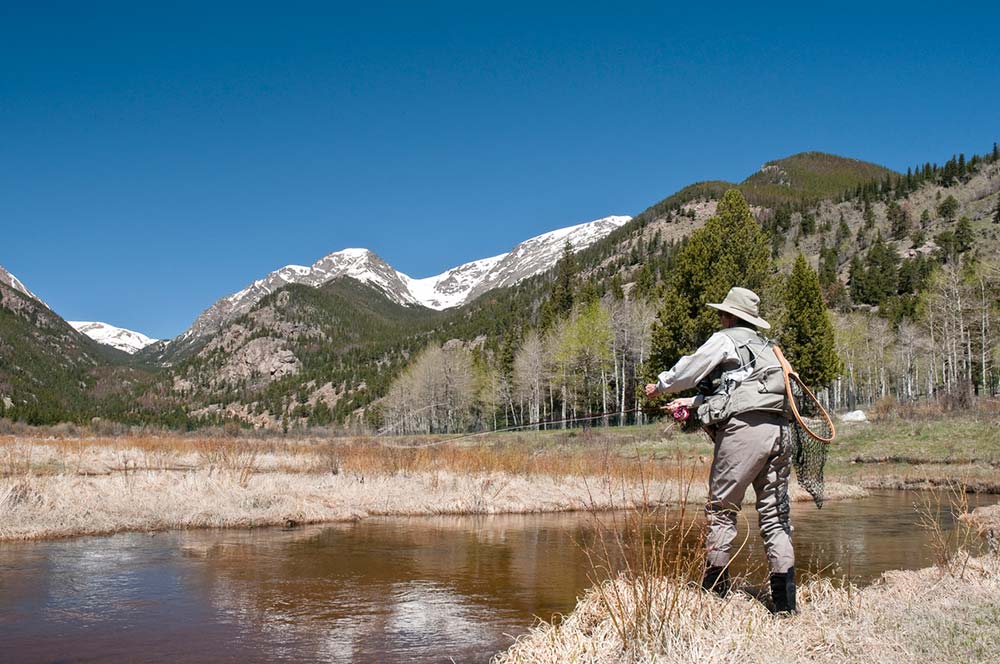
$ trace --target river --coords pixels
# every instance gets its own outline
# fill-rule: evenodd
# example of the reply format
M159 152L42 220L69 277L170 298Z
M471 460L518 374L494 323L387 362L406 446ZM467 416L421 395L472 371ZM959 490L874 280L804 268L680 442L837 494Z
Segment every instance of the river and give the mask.
M0 545L0 660L15 662L449 662L486 661L534 623L535 618L572 611L578 595L592 584L593 571L585 549L595 550L596 532L614 532L611 515L600 516L606 525L596 529L594 515L576 513L474 517L429 517L370 519L354 523L286 529L178 531ZM934 564L934 554L914 506L925 494L886 491L861 500L830 502L820 511L810 503L793 504L794 539L800 566L865 584L889 569L914 569ZM752 532L740 561L751 561L750 577L763 578L762 555L753 509L746 509ZM943 514L944 529L955 527L949 513ZM982 496L979 503L996 502L997 496Z

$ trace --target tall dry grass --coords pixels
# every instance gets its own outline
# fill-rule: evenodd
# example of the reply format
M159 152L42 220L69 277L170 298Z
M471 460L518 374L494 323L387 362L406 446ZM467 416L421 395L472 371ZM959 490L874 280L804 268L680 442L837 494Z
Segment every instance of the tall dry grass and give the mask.
M211 438L160 436L61 438L40 438L0 436L0 476L15 476L28 472L39 475L73 472L106 472L146 470L236 469L246 476L262 472L349 472L372 475L429 472L443 470L465 474L504 473L513 475L578 476L613 476L639 480L638 455L620 446L612 436L590 435L551 445L526 437L495 436L471 443L424 446L426 439L410 438L386 447L378 438L362 437L326 440ZM640 473L650 480L678 480L681 476L673 463L649 462ZM702 473L707 473L707 464L703 464Z
M866 589L806 574L799 588L799 614L773 616L751 591L732 592L725 600L700 589L698 582L704 564L699 547L682 547L686 534L695 522L684 519L664 527L650 521L656 513L642 508L628 512L625 523L612 522L594 544L594 568L598 572L615 568L604 563L613 559L622 572L597 578L571 614L540 624L493 660L495 664L562 662L679 664L689 662L775 663L872 661L893 663L992 662L1000 650L1000 551L977 548L973 528L1000 524L1000 511L992 510L951 530L942 524L968 509L968 499L960 484L946 491L929 493L915 506L930 534L929 544L937 558L936 566L922 570L889 572Z
M695 458L682 467L677 461L648 459L637 447L630 449L609 436L549 436L533 438L502 436L471 444L419 447L385 446L373 438L315 440L169 436L25 438L17 436L0 436L0 539L20 539L192 527L239 527L350 520L376 515L468 514L542 512L662 505L704 501L706 464ZM864 495L858 488L842 487L841 496Z
M692 546L692 533L702 531L690 507L693 487L703 473L680 457L674 465L678 481L678 511L672 512L651 507L654 501L648 499L651 486L645 475L650 465L639 459L634 468L644 498L636 508L609 511L591 508L594 538L584 549L591 567L590 579L594 586L596 599L626 651L634 652L648 642L660 640L682 605L675 601L662 603L659 594L665 580L674 585L698 584L704 567L703 547L698 542ZM609 492L606 499L614 504L615 496Z

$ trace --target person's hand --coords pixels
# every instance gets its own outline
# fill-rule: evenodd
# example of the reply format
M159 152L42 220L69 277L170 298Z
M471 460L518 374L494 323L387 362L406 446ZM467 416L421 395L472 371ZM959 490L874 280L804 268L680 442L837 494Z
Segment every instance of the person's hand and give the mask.
M647 384L645 387L645 393L647 397L651 397L655 396L657 392L657 388L656 384Z
M665 406L667 411L672 414L682 407L690 409L693 405L694 397L689 397L685 398L679 398L672 401Z

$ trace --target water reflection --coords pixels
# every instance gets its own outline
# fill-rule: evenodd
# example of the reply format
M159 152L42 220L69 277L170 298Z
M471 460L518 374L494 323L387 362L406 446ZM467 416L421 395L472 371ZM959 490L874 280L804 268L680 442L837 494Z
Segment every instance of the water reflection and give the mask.
M444 517L376 520L294 530L198 531L0 545L0 632L4 634L5 655L16 661L327 661L331 662L482 661L507 646L538 617L572 610L578 594L591 584L591 567L584 548L595 539L593 516L581 514L480 517ZM804 504L794 506L795 541L800 561L828 568L826 573L865 581L888 569L923 567L934 562L913 506L915 494L886 493L866 500L831 503L821 511ZM754 531L739 565L749 562L757 575L764 557ZM697 531L687 545L696 547Z

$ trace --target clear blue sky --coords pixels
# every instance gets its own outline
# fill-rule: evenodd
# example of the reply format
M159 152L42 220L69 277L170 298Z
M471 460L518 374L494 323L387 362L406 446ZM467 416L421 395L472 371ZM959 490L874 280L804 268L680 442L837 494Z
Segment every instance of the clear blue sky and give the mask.
M767 160L806 150L823 150L895 167L988 150L1000 134L1000 11L989 4L952 9L869 2L826 9L817 3L682 3L682 8L631 3L407 3L394 6L369 3L130 3L0 4L0 261L67 319L107 320L158 337L176 336L212 301L287 263L307 264L341 247L369 247L403 272L419 277L502 251L534 234L611 214L633 214L691 182L704 179L743 179Z

